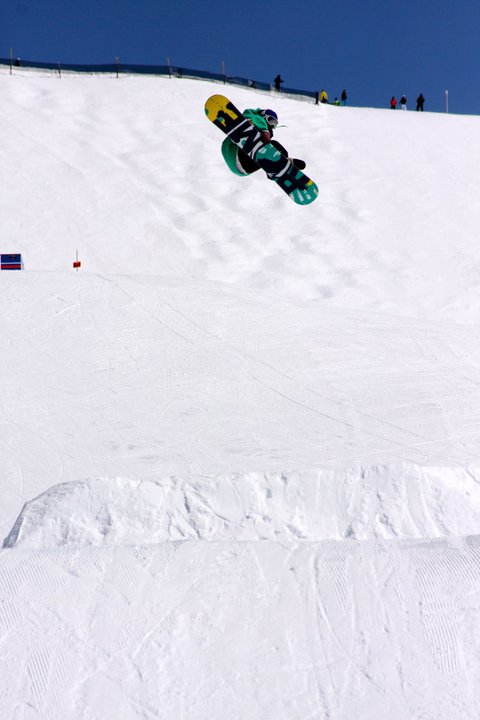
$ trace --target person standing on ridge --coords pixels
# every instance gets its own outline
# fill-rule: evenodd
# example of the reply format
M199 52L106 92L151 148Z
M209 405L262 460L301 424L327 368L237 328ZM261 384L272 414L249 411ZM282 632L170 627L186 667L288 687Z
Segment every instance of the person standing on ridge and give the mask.
M407 110L407 99L405 95L402 95L401 100L400 98L400 103L402 110Z
M416 110L419 111L419 110L423 112L425 99L422 93L421 93L417 99L417 103Z
M284 81L281 77L281 75L279 74L275 77L274 82L275 89L276 89L279 93L281 89L281 85Z
M327 93L323 88L321 92L320 91L319 99L321 103L328 104L328 95Z
M394 110L396 109L397 101L395 97L396 96L392 96L391 100L390 101L390 107L393 111Z
M342 105L346 105L347 103L347 94L345 89L344 88L341 94L341 99Z

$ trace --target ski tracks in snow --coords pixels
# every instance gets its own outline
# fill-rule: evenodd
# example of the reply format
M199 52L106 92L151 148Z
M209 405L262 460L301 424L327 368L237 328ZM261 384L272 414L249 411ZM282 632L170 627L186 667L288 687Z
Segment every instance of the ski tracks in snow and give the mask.
M318 456L323 458L324 463L336 462L336 450L325 456L322 447L326 435L330 438L335 449L337 438L359 452L375 445L375 458L389 457L407 459L413 463L429 463L445 440L445 429L450 440L448 412L444 412L433 382L430 402L432 409L432 422L422 430L407 420L399 423L388 406L375 414L367 411L344 390L334 386L328 369L315 386L304 357L300 360L300 372L296 372L290 361L281 362L277 338L274 354L260 333L258 319L247 333L258 333L258 345L254 348L252 341L237 343L225 333L225 316L197 318L195 305L184 311L166 292L157 298L145 296L141 301L137 296L144 289L134 278L116 278L114 284L145 312L151 318L195 348L195 353L207 359L212 358L220 369L228 366L229 374L245 384L249 379L280 399L279 414L301 414L303 423L318 437ZM343 320L340 328L317 321L317 327L311 327L312 337L322 337L321 346L302 337L297 340L313 354L327 352L332 354L332 346L340 345L339 334L351 332ZM398 387L395 394L399 396L411 396L412 411L418 402L425 406L425 393L415 397L416 380L411 378L414 371L410 366L408 378L397 372L398 364L394 362L393 369L398 376ZM392 326L390 318L384 317L384 327L375 328L375 334L381 335L380 359L384 361L385 334L392 335L391 345L404 343L409 357L411 340L407 334L403 339L403 329L399 332ZM295 357L297 348L287 338L298 335L297 317L286 307L284 328L286 356L290 345ZM378 366L365 369L378 382L389 381L392 367L378 364L373 348L366 351ZM463 443L460 435L458 441L458 455L465 463L477 457L468 441ZM423 353L427 361L431 361L431 354L442 341L435 333L430 333L430 347L423 338ZM338 359L349 372L358 372L352 357ZM457 370L446 375L442 372L445 379L457 388L459 371L457 362ZM271 320L264 307L256 307L257 314L265 316L262 327L268 327ZM437 410L439 403L446 428L438 427ZM465 387L465 401L472 405L471 388ZM424 382L424 370L419 366L419 382ZM399 401L391 400L396 411L395 402L401 409L401 416L405 415ZM407 331L421 337L421 328ZM317 418L313 428L309 415ZM358 352L356 345L352 350L352 355ZM458 361L460 351L454 350Z
M0 685L6 717L27 710L47 720L71 720L111 706L112 693L116 696L117 711L125 720L196 716L200 720L273 715L281 720L371 720L372 706L394 720L451 720L452 707L459 717L475 720L479 690L473 682L465 686L463 678L468 667L478 661L480 646L476 611L480 562L478 538L441 540L298 541L288 534L276 541L206 541L197 539L146 545L28 551L18 548L0 553L0 637L4 680ZM27 672L21 672L19 664L27 657ZM23 591L35 585L35 597Z
M349 541L298 548L295 555L299 610L303 613L311 666L315 673L317 705L315 717L333 720L371 720L371 707L382 708L382 714L394 720L449 720L454 707L455 716L474 720L476 689L471 685L461 691L467 663L473 662L479 651L478 632L472 640L469 634L469 622L465 622L471 607L471 591L477 586L480 569L478 551L465 545L407 542L402 543L377 541L361 543ZM413 600L412 587L416 587L417 595Z

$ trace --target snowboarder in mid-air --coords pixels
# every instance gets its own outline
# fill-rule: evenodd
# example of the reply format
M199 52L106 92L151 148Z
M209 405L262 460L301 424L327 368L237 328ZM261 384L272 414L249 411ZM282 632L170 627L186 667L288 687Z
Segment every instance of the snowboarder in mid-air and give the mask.
M278 125L278 117L275 111L261 108L247 109L243 114L226 96L215 94L207 99L204 106L206 116L226 137L222 145L222 155L230 170L236 175L247 176L262 168L268 179L272 181L298 205L310 205L318 196L318 188L315 182L303 172L305 165L304 161L289 158L287 150L272 138L275 129Z
M275 111L268 109L244 109L243 116L249 120L261 131L263 138L266 143L270 143L286 157L289 157L288 152L280 143L272 139L274 131L278 124L278 117ZM229 168L235 174L243 176L251 174L259 169L258 165L251 157L228 138L223 141L221 149L223 157ZM291 160L298 169L302 170L306 167L306 163L302 160L291 158Z

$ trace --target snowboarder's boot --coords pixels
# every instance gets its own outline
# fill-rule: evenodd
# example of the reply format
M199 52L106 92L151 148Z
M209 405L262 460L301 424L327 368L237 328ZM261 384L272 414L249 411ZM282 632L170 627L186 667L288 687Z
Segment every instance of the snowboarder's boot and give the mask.
M306 166L306 164L303 160L294 158L290 158L291 161L296 168L300 170L304 170Z

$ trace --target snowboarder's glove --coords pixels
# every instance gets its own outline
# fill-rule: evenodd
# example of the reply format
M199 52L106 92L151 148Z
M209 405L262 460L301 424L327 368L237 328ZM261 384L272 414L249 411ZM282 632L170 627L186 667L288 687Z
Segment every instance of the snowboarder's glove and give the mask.
M269 132L265 130L261 132L263 141L266 143L270 142L271 136Z

